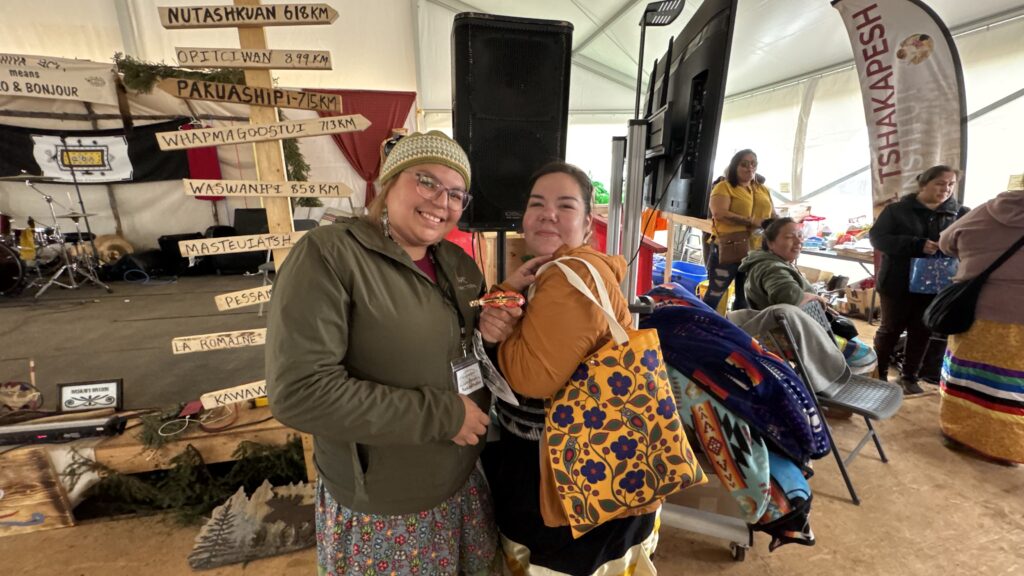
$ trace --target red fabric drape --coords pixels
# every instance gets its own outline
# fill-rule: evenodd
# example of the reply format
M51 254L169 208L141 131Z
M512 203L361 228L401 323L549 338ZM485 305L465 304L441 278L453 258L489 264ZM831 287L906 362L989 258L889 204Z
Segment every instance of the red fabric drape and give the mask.
M222 177L216 147L205 147L201 148L191 148L186 150L190 173L189 177L193 179L207 179L220 180ZM224 200L224 196L196 196L195 198L201 200L206 200L214 202ZM190 122L181 126L180 129L185 130L190 130L196 127Z
M361 114L370 121L371 126L364 131L332 135L333 139L351 165L366 182L366 202L367 206L375 195L374 181L378 178L380 163L380 144L391 135L392 129L404 126L416 96L415 92L400 92L357 90L332 90L318 89L314 91L341 95L343 112L318 112L321 117L342 115Z

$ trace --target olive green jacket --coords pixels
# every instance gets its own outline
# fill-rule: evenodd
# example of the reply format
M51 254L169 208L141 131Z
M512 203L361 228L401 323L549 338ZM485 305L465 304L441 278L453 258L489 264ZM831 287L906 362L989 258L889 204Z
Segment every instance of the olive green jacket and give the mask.
M437 268L438 284L434 284L399 246L373 225L360 219L348 219L308 232L293 249L274 282L266 346L267 390L273 415L284 424L314 435L316 468L331 494L343 506L364 513L403 514L432 509L465 485L483 445L459 447L450 440L461 428L465 411L451 376L450 361L462 356L459 315L447 294L455 294L469 338L477 322L477 311L467 303L481 294L484 280L475 263L461 249L446 241L430 249ZM486 413L491 399L485 387L471 396Z
M806 293L814 293L813 288L795 266L788 263L780 257L767 250L757 250L749 253L740 265L739 270L747 275L744 286L745 296L752 309L761 310L776 304L789 304L799 306Z

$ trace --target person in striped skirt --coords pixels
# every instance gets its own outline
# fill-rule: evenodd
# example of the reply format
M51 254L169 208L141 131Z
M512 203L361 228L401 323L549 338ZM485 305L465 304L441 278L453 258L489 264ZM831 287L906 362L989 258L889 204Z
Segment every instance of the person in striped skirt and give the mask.
M1019 250L992 273L981 290L977 304L975 321L967 332L950 336L942 370L940 416L941 429L953 448L968 448L992 460L1006 464L1024 463L1024 250ZM1005 192L967 214L944 231L939 242L941 251L961 259L956 281L976 277L1024 235L1024 191Z

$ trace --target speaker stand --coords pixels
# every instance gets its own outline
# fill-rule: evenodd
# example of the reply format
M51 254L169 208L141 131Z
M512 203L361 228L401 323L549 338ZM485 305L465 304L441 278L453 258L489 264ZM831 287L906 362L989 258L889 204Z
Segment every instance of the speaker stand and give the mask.
M609 189L608 234L606 244L606 255L621 255L622 212L623 204L623 170L625 162L626 136L614 136L612 140L612 162Z
M636 299L638 263L637 257L641 243L641 224L643 205L644 166L647 143L648 124L646 120L629 120L627 148L627 169L626 192L624 207L622 245L623 255L629 264L623 288L626 301L632 304Z
M496 254L496 273L497 285L503 282L505 278L506 262L506 231L497 231L496 234L495 250Z

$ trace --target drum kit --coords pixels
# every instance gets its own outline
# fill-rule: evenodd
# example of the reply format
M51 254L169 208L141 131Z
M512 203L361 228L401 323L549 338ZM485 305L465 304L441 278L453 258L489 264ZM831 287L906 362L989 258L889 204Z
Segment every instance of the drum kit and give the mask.
M37 287L34 298L39 298L53 285L69 289L76 289L89 282L111 293L110 287L98 279L97 270L99 261L88 218L96 215L85 212L79 192L80 211L69 209L35 187L33 183L55 182L56 178L24 173L19 175L0 177L0 181L21 182L45 199L52 219L52 226L40 225L30 217L23 220L0 212L0 296L16 295ZM61 221L69 221L75 232L65 231L69 224L61 225ZM68 205L74 204L68 191ZM54 205L65 212L58 215ZM92 250L85 249L87 244Z

